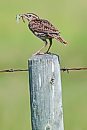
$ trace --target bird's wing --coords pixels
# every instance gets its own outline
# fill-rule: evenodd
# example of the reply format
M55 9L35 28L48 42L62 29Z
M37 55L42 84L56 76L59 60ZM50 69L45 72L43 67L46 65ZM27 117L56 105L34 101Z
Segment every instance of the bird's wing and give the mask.
M53 34L59 34L60 33L49 21L41 19L36 19L34 20L29 23L29 27L32 31L40 33Z

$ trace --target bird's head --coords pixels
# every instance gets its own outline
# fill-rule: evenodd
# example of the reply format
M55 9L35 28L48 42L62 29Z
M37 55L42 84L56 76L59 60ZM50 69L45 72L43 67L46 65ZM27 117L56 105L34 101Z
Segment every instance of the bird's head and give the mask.
M27 13L25 14L21 14L17 15L16 19L17 17L17 22L21 17L23 21L24 23L25 21L25 19L29 21L29 22L35 19L39 19L39 17L35 14L31 13Z

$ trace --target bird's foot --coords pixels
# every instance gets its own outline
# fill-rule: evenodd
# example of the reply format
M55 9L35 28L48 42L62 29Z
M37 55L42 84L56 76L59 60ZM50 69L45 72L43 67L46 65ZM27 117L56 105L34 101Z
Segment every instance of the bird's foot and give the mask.
M43 52L45 53L41 52L37 51L39 52L34 53L33 56L38 55L50 54L53 54L50 52Z
M33 56L37 55L41 55L45 54L41 52L37 52L33 54Z
M50 52L46 52L43 54L53 54Z

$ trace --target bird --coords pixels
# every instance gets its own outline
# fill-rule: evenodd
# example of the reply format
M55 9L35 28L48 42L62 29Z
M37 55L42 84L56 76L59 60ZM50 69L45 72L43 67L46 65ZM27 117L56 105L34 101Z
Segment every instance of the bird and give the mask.
M23 13L25 14L20 14L16 16L18 22L20 18L21 19L22 19L24 23L26 19L28 22L28 27L35 36L39 38L45 43L43 47L38 51L34 54L36 55L38 54L42 54L41 52L43 49L44 48L49 44L49 46L45 53L49 53L49 51L52 45L52 40L55 39L59 42L64 43L62 44L67 44L67 41L66 41L61 37L60 32L56 27L47 20L39 18L40 17L33 13Z

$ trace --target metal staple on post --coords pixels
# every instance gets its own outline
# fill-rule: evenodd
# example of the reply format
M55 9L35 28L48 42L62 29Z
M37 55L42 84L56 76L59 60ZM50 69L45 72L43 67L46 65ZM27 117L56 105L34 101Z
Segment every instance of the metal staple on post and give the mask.
M51 54L45 54L43 55L38 55L31 57L28 62L29 73L29 77L30 95L30 100L31 112L31 116L32 130L64 130L63 119L62 101L61 81L60 70L59 57L55 55Z

